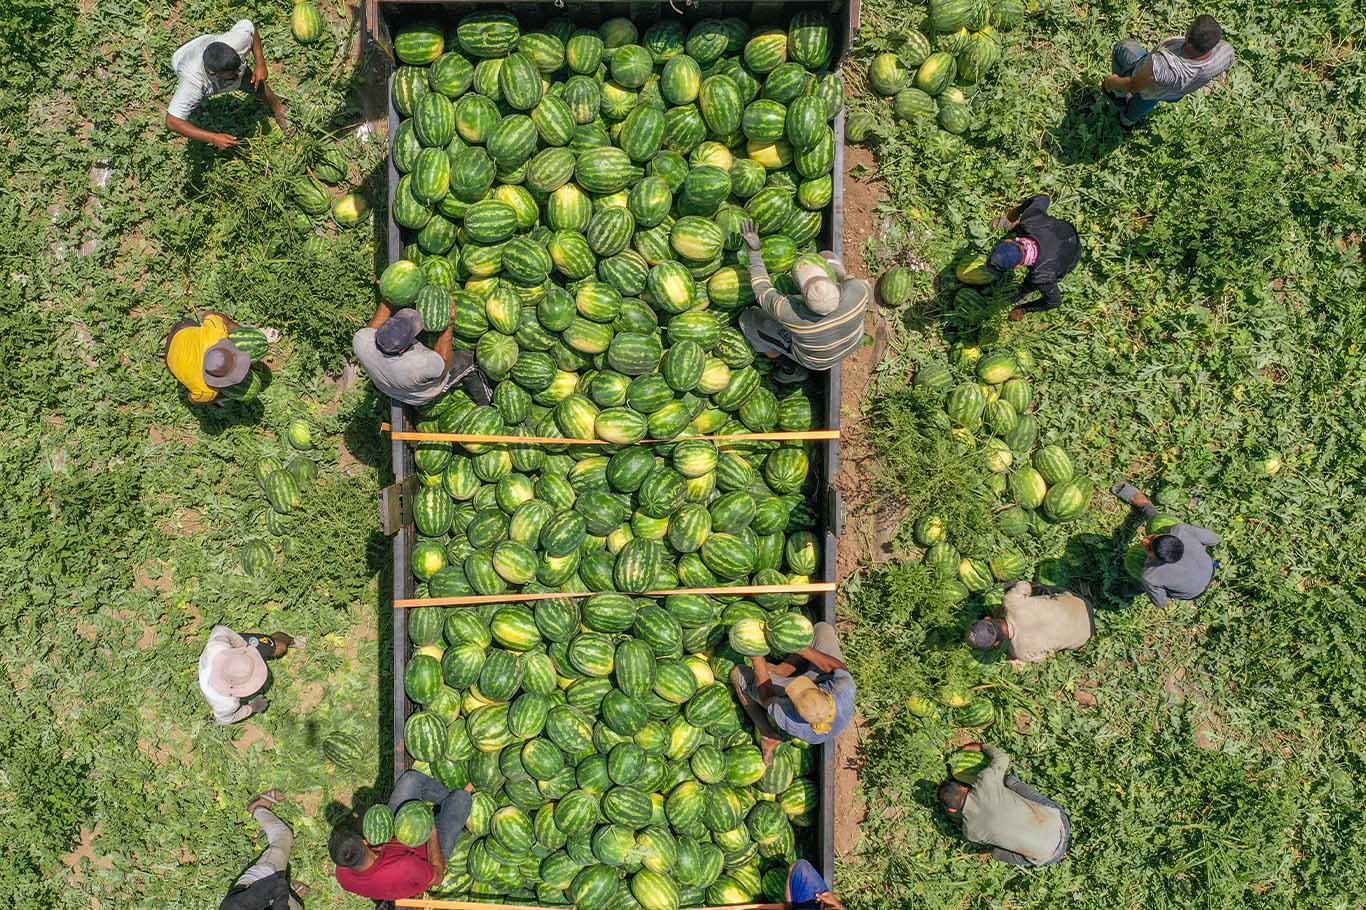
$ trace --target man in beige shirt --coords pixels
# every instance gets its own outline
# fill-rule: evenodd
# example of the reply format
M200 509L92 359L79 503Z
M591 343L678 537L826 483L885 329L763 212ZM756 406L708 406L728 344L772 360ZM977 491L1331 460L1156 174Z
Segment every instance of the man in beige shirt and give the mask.
M974 743L963 748L983 751L991 760L991 764L981 772L971 786L956 780L949 780L940 785L938 792L939 803L950 818L961 821L964 836L972 842L992 846L991 855L996 860L1015 865L1043 866L1059 862L1066 856L1070 842L1070 818L1060 807L1012 775L1006 775L1011 759L1007 753L993 746Z
M1004 640L1011 658L1029 662L1041 661L1057 650L1078 649L1085 645L1094 633L1093 609L1084 599L1068 591L1053 591L1041 588L1036 595L1029 581L1020 581L1009 589L1004 599L1002 617L987 616L973 625L968 634L968 642L978 649L992 648Z

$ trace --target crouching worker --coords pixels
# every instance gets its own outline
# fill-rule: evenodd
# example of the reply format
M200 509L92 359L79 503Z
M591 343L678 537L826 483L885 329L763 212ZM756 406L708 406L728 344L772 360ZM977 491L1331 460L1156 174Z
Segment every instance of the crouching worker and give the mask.
M1029 581L1019 581L1008 590L1004 598L1001 617L987 616L973 625L968 634L968 642L977 649L990 649L1004 641L1009 655L1013 659L1029 662L1042 661L1057 650L1079 649L1089 641L1094 633L1094 617L1092 608L1084 599L1069 591L1051 591L1042 587L1036 594Z
M225 391L243 382L251 369L253 360L251 354L237 345L228 335L240 326L224 313L209 311L201 320L187 319L175 324L165 338L163 358L169 372L186 390L191 404L215 404L222 407Z
M839 281L832 280L826 270L816 264L799 262L793 269L793 280L802 293L790 296L775 288L760 252L760 236L752 220L746 219L742 225L742 237L749 250L751 285L757 304L741 314L739 325L755 350L780 361L773 375L779 383L803 382L809 370L829 370L852 353L862 342L864 316L872 294L870 286L863 279L850 277L841 261L830 252L821 253Z
M450 324L438 336L432 348L418 340L424 328L422 316L416 308L392 309L387 301L381 300L375 315L367 326L357 331L353 337L353 351L379 391L398 402L416 406L428 405L459 383L477 404L486 405L491 401L491 393L483 376L476 366L471 352L453 350L453 328Z
M833 740L848 726L854 715L856 686L846 665L833 628L829 623L816 623L814 644L782 663L771 665L762 657L752 657L753 669L738 665L732 669L730 680L737 697L759 732L766 763L771 763L773 752L783 737L792 737L813 745Z
M1080 259L1081 247L1077 231L1071 223L1047 214L1052 201L1046 194L1032 197L993 222L993 227L1010 231L1016 236L998 243L991 253L987 264L1000 276L1022 267L1027 271L1009 318L1013 321L1020 321L1026 313L1047 311L1061 306L1063 300L1059 282L1076 267Z
M1219 544L1222 537L1209 529L1196 525L1177 523L1162 533L1149 534L1141 541L1146 555L1141 581L1144 590L1156 606L1165 607L1171 599L1193 601L1209 589L1220 564L1210 553L1208 548ZM1135 508L1150 522L1158 513L1150 498L1131 484L1120 482L1112 487L1112 493Z
M971 786L954 779L946 781L938 788L938 800L945 813L962 824L964 835L970 842L992 846L991 856L999 861L1015 865L1043 866L1059 862L1066 856L1070 841L1070 818L1058 805L1006 772L1011 760L1008 754L992 746L974 743L963 747L968 750L983 751L991 760L990 765L980 773Z
M462 835L471 811L473 784L453 792L433 778L414 770L408 770L398 780L387 804L395 813L406 802L417 800L433 803L435 811L435 822L430 839L419 847L409 847L396 840L373 848L356 832L341 830L334 832L329 843L329 852L336 865L336 879L343 889L361 897L379 901L398 900L417 897L444 879L448 860Z
M216 625L199 658L199 682L201 691L212 710L215 722L224 725L234 724L252 715L263 713L270 703L261 693L270 679L266 661L281 658L295 640L283 631L268 635L257 633L238 633L224 625Z
M282 130L287 129L286 106L267 84L268 72L259 33L251 21L245 19L238 22L226 33L202 35L179 47L170 60L177 79L176 91L168 106L165 122L169 129L190 139L210 143L221 151L238 145L240 140L228 133L214 132L195 126L190 119L206 98L226 92L241 91L253 93L267 104ZM245 64L242 57L251 54L253 65Z

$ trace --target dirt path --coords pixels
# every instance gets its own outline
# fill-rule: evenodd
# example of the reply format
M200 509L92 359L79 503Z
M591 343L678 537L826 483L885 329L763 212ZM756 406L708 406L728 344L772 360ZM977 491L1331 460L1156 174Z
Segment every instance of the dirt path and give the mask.
M863 565L889 556L886 546L898 523L880 520L870 506L873 497L870 463L871 454L864 429L864 407L887 344L889 328L876 306L868 316L864 327L872 338L843 363L840 468L835 479L848 513L838 549L838 579L847 579ZM875 283L877 276L870 271L863 253L866 239L883 233L877 209L885 194L881 185L866 176L876 172L873 156L867 149L851 145L846 146L844 185L844 260L850 273ZM860 751L864 722L861 716L835 742L835 851L838 858L854 857L861 843L861 826L868 809L859 792L859 772L863 763ZM860 168L861 178L855 178L850 172Z

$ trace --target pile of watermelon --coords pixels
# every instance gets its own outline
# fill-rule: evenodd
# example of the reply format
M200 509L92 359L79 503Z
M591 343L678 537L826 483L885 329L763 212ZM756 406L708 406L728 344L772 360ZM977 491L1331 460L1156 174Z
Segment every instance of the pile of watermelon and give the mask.
M263 519L265 529L279 540L282 551L287 556L295 549L296 541L290 534L290 516L303 502L303 490L309 487L317 477L317 466L307 453L313 447L312 430L306 419L294 419L287 427L283 435L295 454L286 462L272 454L257 461L255 474L266 502ZM239 554L245 574L255 576L265 571L275 563L274 549L266 539L256 538L244 543Z
M329 187L349 188L351 180L351 169L347 157L338 147L322 149L306 173L294 180L290 188L298 213L298 227L305 229L312 227L315 220L330 212L333 220L340 228L354 227L364 221L369 212L369 205L363 194L354 191L335 195Z
M958 134L967 131L972 123L970 95L1001 59L1003 35L1022 23L1025 11L1022 0L929 0L927 17L921 30L908 31L896 52L884 52L872 57L867 70L868 84L878 96L892 99L893 114L900 120L931 123L948 132ZM864 113L846 124L851 141L861 141L880 130L877 117Z
M731 668L753 655L789 655L812 644L806 595L641 597L659 589L807 582L821 570L810 456L803 444L718 443L697 436L813 429L815 412L808 383L779 384L736 326L739 313L754 302L738 226L751 217L761 233L763 257L777 284L790 290L793 263L812 256L833 191L834 121L844 100L826 17L804 10L779 27L754 29L739 19L662 20L644 30L619 17L590 30L559 19L527 32L506 12L475 12L449 25L409 24L395 34L394 108L402 115L392 153L399 174L392 216L405 232L404 255L380 276L381 296L421 311L429 335L451 326L457 347L471 350L495 389L489 406L453 390L419 416L420 431L607 441L605 445L420 443L415 447L418 596L498 595L510 592L593 592L592 597L411 611L406 746L415 763L452 787L475 783L475 808L441 893L653 910L782 898L786 871L817 808L809 751L789 742L765 767L754 732L727 683Z
M1027 350L987 350L957 342L950 350L949 362L927 362L918 369L913 385L943 398L943 412L936 412L935 427L961 442L965 448L984 450L991 477L991 487L1002 503L995 515L1000 532L1008 539L1043 533L1049 525L1073 521L1085 511L1093 494L1093 483L1076 469L1069 454L1059 444L1036 445L1040 423L1033 411L1033 391L1028 375L1035 362ZM925 549L924 561L933 568L940 582L938 598L951 604L1028 575L1029 562L1018 549L1007 546L994 554L962 555L950 540L950 530L935 514L918 517L914 529L915 541Z

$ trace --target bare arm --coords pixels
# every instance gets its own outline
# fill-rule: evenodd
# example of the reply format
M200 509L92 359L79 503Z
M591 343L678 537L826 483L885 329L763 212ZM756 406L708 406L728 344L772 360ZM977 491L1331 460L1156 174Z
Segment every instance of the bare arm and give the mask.
M772 681L769 667L766 660L760 656L753 658L756 686L763 701L766 706L777 697L778 693Z
M1142 65L1129 78L1111 74L1103 80L1102 87L1107 90L1122 93L1135 94L1155 84L1152 71L1151 56L1142 63Z
M447 860L439 840L438 830L434 826L431 835L427 843L427 850L428 860L432 864L434 871L432 887L438 886L444 879L447 866Z
M253 55L254 59L253 72L253 87L258 88L268 80L268 69L264 58L262 45L259 30L253 29Z
M448 370L452 363L454 354L453 343L453 325L448 325L438 338L435 344L434 349L442 358Z
M811 647L800 652L801 656L823 672L832 672L843 669L847 669L847 664L815 648Z
M166 126L171 130L189 139L206 142L222 150L237 146L240 140L230 134L212 132L195 126L187 120L180 118L168 113L166 117Z
M375 314L366 327L373 329L377 329L387 321L392 314L392 310L388 302L381 298Z

